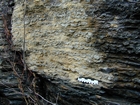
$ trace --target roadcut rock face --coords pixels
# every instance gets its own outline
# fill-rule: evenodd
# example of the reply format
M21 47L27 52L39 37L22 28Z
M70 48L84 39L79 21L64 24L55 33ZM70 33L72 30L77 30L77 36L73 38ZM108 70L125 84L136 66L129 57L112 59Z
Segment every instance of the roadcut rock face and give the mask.
M75 98L85 105L91 105L96 103L101 104L103 101L107 104L119 105L122 104L126 105L129 103L135 103L135 104L140 102L139 98L140 94L139 90L140 88L140 76L139 72L140 62L140 35L139 37L140 31L139 32L140 20L139 18L140 14L140 5L139 1L121 0L122 1L114 0L68 0L27 0L26 7L25 21L26 37L26 62L30 70L34 71L41 75L49 81L44 83L46 86L46 96L49 91L52 96L48 96L50 99L55 100L54 95L56 91L62 94L59 96L62 100L59 102L63 105L67 103L67 105L79 105L75 99ZM15 46L14 50L18 51L22 50L24 35L24 15L25 5L23 0L15 0L15 6L14 11L12 17L12 26L13 42ZM80 78L85 78L82 80L93 81L99 81L94 84L83 83L77 80ZM74 104L70 102L76 102ZM49 88L53 87L53 89Z

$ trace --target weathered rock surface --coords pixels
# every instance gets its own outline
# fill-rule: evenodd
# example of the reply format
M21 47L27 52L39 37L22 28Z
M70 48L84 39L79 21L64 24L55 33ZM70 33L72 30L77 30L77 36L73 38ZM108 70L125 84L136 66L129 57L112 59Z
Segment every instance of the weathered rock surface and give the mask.
M27 79L27 77L23 72L23 67L21 59L22 59L22 56L20 52L14 51L12 49L12 40L11 42L12 35L10 31L11 31L11 18L13 10L14 5L14 1L12 0L0 0L0 105L25 105L25 96L29 95L30 97L31 93L27 88L28 87L31 87L31 82L29 78ZM39 78L37 81L35 79L35 83L40 84L36 82L40 80ZM30 81L30 86L28 84ZM32 76L30 76L31 78L32 81ZM40 94L39 90L38 93ZM26 77L26 80L25 79ZM27 81L28 80L28 83Z
M6 31L11 30L11 17L12 11L14 4L14 2L9 0L0 0L0 105L19 105L23 104L24 105L24 103L22 95L15 91L20 91L18 87L18 81L16 75L14 74L12 64L10 63L11 59L13 62L14 57L10 47L11 43L12 42L8 42L8 36L6 36ZM5 29L6 27L8 28L7 30ZM10 33L9 34L10 36Z
M97 0L99 1L91 0L33 0L35 1L28 0L27 4L25 20L26 30L26 61L30 70L35 71L39 74L44 78L43 87L46 92L44 92L44 97L55 103L57 95L58 97L58 105L92 105L96 104L107 105L139 105L140 103L140 57L139 59L140 53L140 18L139 20L140 12L140 1L122 0ZM16 51L22 50L23 41L24 37L23 31L24 23L23 19L24 9L23 0L17 0L16 3L12 19L13 19L12 27L13 41ZM100 81L98 85L89 84L78 82L78 77Z

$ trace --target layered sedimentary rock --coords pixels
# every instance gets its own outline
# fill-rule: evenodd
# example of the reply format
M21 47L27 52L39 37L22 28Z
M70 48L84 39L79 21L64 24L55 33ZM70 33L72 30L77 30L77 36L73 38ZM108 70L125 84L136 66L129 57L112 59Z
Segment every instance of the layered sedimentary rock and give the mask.
M25 98L33 97L31 95L32 87L32 83L33 77L31 72L29 73L23 71L22 54L21 52L16 51L12 50L13 48L12 38L11 29L11 18L13 11L14 4L14 0L0 0L0 105L24 105L30 102L30 105L32 105L32 102L28 99ZM36 75L37 80L34 78L34 89L39 92L37 93L40 94L39 90L40 91L42 87L43 86L39 86L40 83L36 81L41 81L40 80ZM36 88L35 84L37 83L39 87L37 90L35 88ZM29 74L28 78L26 77L28 76L24 74ZM25 103L25 99L28 100L28 102L26 101ZM39 101L35 103L39 103ZM30 91L29 89L30 87Z
M139 96L140 98L140 73L139 75L140 59L139 57L140 53L140 33L139 29L140 25L140 5L139 1L123 0L119 1L119 0L63 0L33 0L35 1L28 0L25 4L23 0L22 0L20 1L15 1L16 3L12 19L12 26L13 42L15 46L14 50L18 51L22 50L24 35L24 18L25 20L25 26L26 54L26 62L30 70L35 71L39 74L44 78L44 89L46 92L43 96L51 101L55 102L58 92L58 104L63 105L87 105L100 104L127 105L131 103L140 104ZM79 82L77 78L81 78L98 81L98 84L88 84ZM26 12L25 17L24 16L24 11Z
M12 0L0 0L0 105L24 105L24 103L22 95L17 92L20 92L18 85L18 81L17 77L13 71L13 65L12 65L14 60L15 52L14 54L11 50L11 46L12 44L10 38L11 40L11 32L10 34L11 26L11 20L12 12L14 4L14 1Z

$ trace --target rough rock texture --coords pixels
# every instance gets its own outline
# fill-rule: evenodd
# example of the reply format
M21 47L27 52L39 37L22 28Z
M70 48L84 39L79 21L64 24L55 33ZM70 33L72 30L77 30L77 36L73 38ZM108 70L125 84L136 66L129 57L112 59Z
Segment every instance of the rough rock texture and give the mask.
M23 96L28 96L27 98L31 97L34 98L33 94L28 88L33 89L31 88L32 86L33 80L34 80L34 84L38 84L36 85L40 87L35 91L42 95L39 91L42 91L41 88L39 81L42 81L36 76L34 79L33 77L31 72L27 74L31 75L30 76L24 75L23 69L22 56L21 52L15 51L12 50L13 45L12 42L12 35L10 31L11 31L11 18L13 10L14 5L14 1L12 0L0 0L0 105L24 105L26 104ZM34 90L36 86L35 85ZM37 103L40 101L36 102ZM25 79L26 77L26 81ZM31 103L33 102L29 102ZM33 104L29 104L31 105Z
M18 87L18 81L16 76L13 71L12 63L10 63L11 59L13 62L14 57L14 53L12 53L11 48L10 36L6 36L8 35L12 35L10 34L11 26L11 17L12 11L14 4L13 0L0 0L0 105L24 105L23 99L22 95L14 91L20 91ZM9 29L9 33L8 31ZM7 33L9 34L6 34Z
M27 0L27 4L25 20L26 30L26 61L30 70L35 71L41 75L45 78L43 84L45 92L43 96L51 101L55 102L58 93L59 94L58 103L60 105L92 105L96 104L107 105L127 105L131 104L138 105L140 104L140 72L140 57L139 59L140 53L140 18L139 20L140 12L140 2L131 0L63 0ZM25 6L23 0L17 0L14 10L12 27L13 41L16 51L22 50L23 41L24 37L23 32L24 19L23 17ZM88 78L94 80L94 79L99 81L98 85L85 84L77 81L77 77Z

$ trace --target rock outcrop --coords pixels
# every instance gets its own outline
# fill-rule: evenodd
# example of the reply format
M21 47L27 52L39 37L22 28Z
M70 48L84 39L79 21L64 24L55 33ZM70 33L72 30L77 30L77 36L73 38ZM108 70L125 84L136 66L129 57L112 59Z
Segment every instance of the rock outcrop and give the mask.
M34 100L38 99L33 97L36 95L30 95L33 94L32 90L32 84L34 84L34 90L39 94L42 95L39 91L43 91L41 90L42 86L40 84L39 86L41 80L34 74L34 77L32 72L26 74L31 75L29 76L25 75L25 71L23 69L22 56L22 52L14 51L13 48L12 38L11 29L11 17L13 12L14 2L13 0L0 0L0 105L27 105L27 102L25 102L25 99L31 102L30 103L30 105L32 105L33 102L28 98L30 97L34 98ZM36 91L36 83L39 87ZM38 102L35 103L39 103L39 100ZM34 83L33 82L34 80Z
M11 37L12 37L10 32L11 28L11 19L14 3L14 1L12 0L0 0L0 105L20 105L24 103L22 95L15 91L19 91L18 84L19 81L18 81L16 76L15 75L13 71L13 66L12 64L14 60L14 54L11 50Z
M140 90L139 92L140 86L140 35L140 18L139 20L140 12L140 1L124 0L53 0L33 0L35 1L28 0L25 5L23 0L17 0L14 10L12 18L12 26L13 42L15 46L15 51L20 51L22 50L24 35L23 29L24 27L24 10L26 10L25 20L26 32L26 62L30 70L35 71L44 78L43 85L44 93L44 97L50 101L55 102L58 96L58 105L92 105L96 104L107 105L127 105L131 104L138 105L140 104ZM83 78L89 81L98 81L98 84L91 84L79 82L77 78Z

